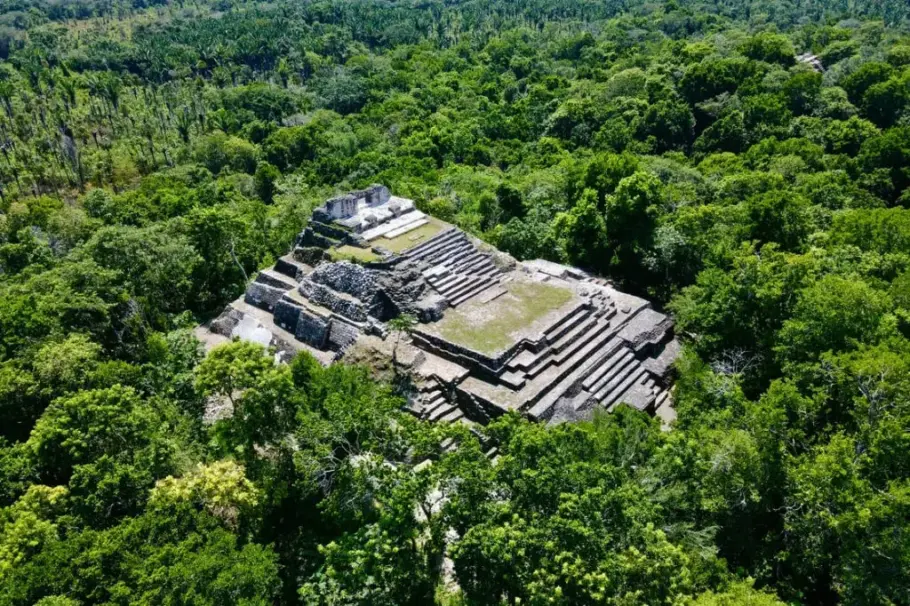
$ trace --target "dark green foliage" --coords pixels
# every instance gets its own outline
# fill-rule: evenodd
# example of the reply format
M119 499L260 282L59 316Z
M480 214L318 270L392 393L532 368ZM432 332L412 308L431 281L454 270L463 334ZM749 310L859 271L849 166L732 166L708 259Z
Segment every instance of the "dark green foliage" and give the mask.
M910 475L910 51L905 0L588 2L545 0L411 4L395 1L317 2L14 0L0 8L0 570L0 604L575 604L782 604L908 604L908 479ZM403 401L362 367L323 366L306 353L281 366L260 346L232 342L206 356L190 330L221 311L256 273L289 251L314 205L332 194L376 182L519 258L578 264L671 311L685 349L676 369L673 430L625 407L587 423L545 427L507 416L486 428L428 425L400 411ZM795 60L802 52L819 55L825 74Z

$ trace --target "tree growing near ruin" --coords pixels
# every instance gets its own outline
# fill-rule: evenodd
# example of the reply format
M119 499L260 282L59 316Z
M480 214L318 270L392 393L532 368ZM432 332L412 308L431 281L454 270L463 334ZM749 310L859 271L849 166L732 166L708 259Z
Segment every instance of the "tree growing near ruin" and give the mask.
M399 346L402 338L406 338L410 336L411 332L417 323L417 319L413 315L407 314L401 314L387 323L389 330L395 334L395 340L392 352L393 365L397 368L398 361L397 356Z

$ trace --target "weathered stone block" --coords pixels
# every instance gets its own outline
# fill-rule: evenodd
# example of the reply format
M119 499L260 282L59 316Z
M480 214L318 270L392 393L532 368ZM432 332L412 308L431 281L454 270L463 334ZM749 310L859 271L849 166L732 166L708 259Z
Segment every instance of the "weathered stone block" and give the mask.
M375 206L387 203L391 197L391 193L389 189L382 185L374 184L365 191L366 195L366 201L369 206Z
M229 305L220 315L209 323L208 327L211 332L230 338L233 329L243 317L242 313Z
M316 233L335 240L343 240L350 233L344 229L326 223L315 221L311 221L309 227Z
M306 247L329 248L341 243L340 241L326 236L316 232L312 227L307 227L299 239L299 245Z
M284 287L279 288L258 282L253 282L248 287L244 299L246 303L271 312L282 296L288 289Z
M300 314L303 308L287 298L282 298L275 306L273 314L275 323L282 328L292 333L296 334L297 326Z
M257 276L255 282L282 289L286 291L295 288L298 282L294 279L289 279L288 275L271 270L262 270Z
M325 263L318 266L309 277L313 281L327 286L333 290L350 295L366 302L372 298L376 291L376 285L371 271L357 264L346 261L341 261L334 263Z
M300 311L295 333L296 338L301 341L319 349L325 348L331 325L333 324L332 320L320 317L310 313L304 309Z
M358 300L348 295L347 297L322 284L317 283L307 278L302 281L299 288L300 293L315 304L329 309L334 312L358 322L366 321L367 313L365 305Z
M327 213L334 219L340 219L350 217L357 212L357 200L352 194L347 194L330 199L326 202L325 207Z
M327 254L324 249L317 247L303 246L299 246L294 249L293 255L296 260L307 265L316 265L324 260L328 258Z
M330 331L328 337L329 346L333 349L343 349L355 341L359 335L359 331L354 327L342 321L334 320L331 324Z
M434 322L442 319L444 312L449 306L449 301L444 297L436 293L429 293L414 305L415 311L420 322L427 323Z

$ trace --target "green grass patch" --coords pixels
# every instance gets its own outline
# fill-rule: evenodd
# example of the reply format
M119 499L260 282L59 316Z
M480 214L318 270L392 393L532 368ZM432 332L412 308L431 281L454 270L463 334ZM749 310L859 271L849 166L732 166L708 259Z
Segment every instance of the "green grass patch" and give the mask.
M447 225L434 217L427 216L428 223L401 235L391 239L383 237L378 238L372 241L373 245L380 246L394 253L399 253L425 242L438 233Z
M574 293L569 289L544 283L512 281L503 286L508 292L486 304L475 299L455 309L448 310L442 320L431 327L434 332L445 339L488 355L504 351L524 336L528 336L543 328L534 326L536 322L549 313L562 307L572 300Z
M345 260L357 263L365 263L379 261L381 257L368 248L362 248L349 245L345 245L335 248L329 249L328 252L333 261L341 261Z

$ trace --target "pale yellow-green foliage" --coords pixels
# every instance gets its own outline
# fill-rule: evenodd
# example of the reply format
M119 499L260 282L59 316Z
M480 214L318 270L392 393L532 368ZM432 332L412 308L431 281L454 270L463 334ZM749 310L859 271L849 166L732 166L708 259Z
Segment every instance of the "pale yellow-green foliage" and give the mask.
M14 568L23 562L30 555L57 536L57 525L51 521L60 511L68 492L64 486L52 487L40 485L32 485L18 501L6 510L0 510L0 582Z
M231 460L225 460L206 465L200 465L191 472L179 478L171 476L158 481L151 494L150 505L159 506L182 502L194 503L231 526L235 526L241 513L255 507L258 502L258 492L254 485L246 478L244 467Z
M43 385L52 386L58 390L75 389L84 383L86 375L95 368L101 353L101 346L91 342L85 335L75 334L70 336L64 341L57 343L49 343L41 348L38 352L33 363L36 376Z
M688 602L688 606L786 606L774 593L754 589L752 579L747 580L731 584L726 590L718 593L711 591L705 592Z

